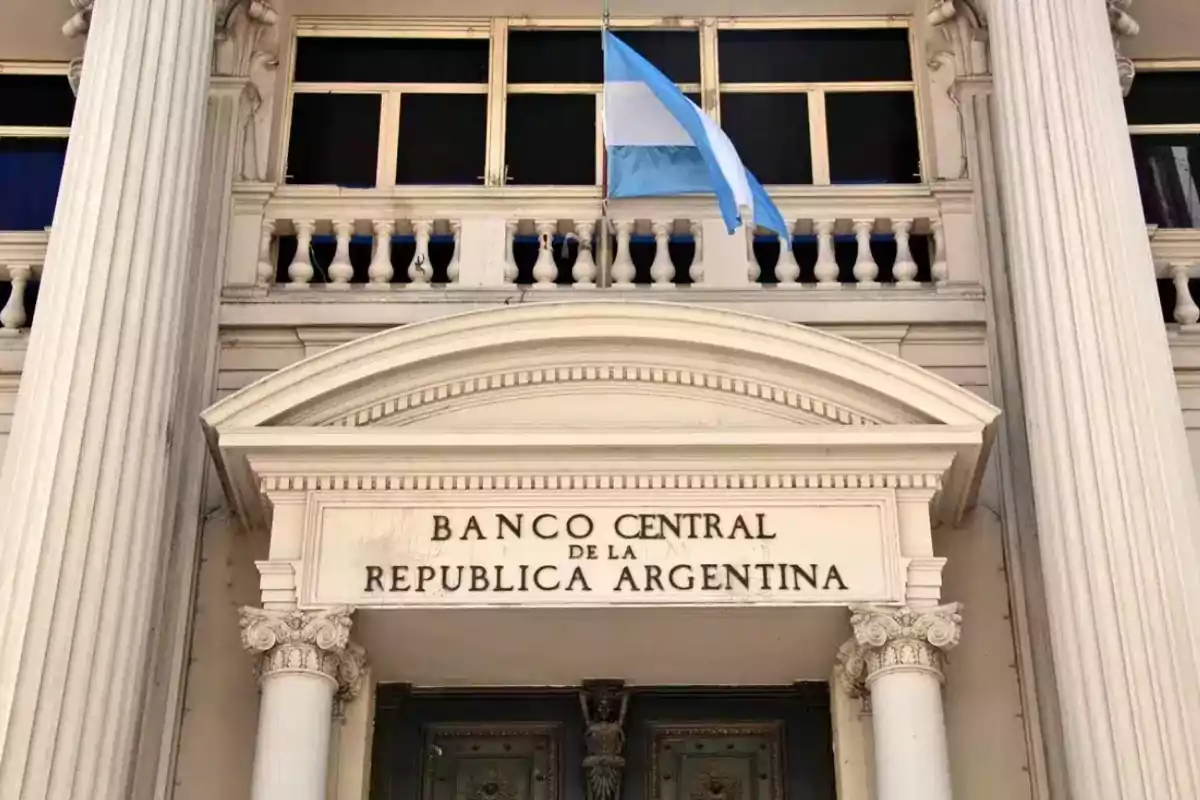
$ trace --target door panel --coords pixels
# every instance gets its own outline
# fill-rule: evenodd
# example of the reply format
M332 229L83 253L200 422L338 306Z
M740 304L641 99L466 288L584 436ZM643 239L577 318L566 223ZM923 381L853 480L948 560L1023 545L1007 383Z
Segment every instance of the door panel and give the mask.
M836 800L827 687L823 684L804 684L780 689L632 689L626 719L625 767L619 800ZM370 800L584 800L585 726L577 690L413 693L398 685L384 685L378 688L372 763Z
M561 726L554 724L435 724L427 727L424 747L423 800L559 800L559 785Z
M724 724L714 722L693 724L655 723L650 725L651 757L649 781L651 800L784 800L781 745L781 727L779 723Z

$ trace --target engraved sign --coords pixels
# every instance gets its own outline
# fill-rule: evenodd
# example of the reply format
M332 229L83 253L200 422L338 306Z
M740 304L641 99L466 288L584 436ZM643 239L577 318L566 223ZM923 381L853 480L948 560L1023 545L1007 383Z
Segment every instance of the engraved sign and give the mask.
M887 491L823 491L765 498L758 494L709 499L692 496L682 503L678 496L582 497L574 504L559 494L505 501L445 496L424 498L383 493L314 493L309 500L301 602L307 605L347 603L362 607L692 605L738 603L776 605L843 605L850 602L901 600L903 583L894 501Z

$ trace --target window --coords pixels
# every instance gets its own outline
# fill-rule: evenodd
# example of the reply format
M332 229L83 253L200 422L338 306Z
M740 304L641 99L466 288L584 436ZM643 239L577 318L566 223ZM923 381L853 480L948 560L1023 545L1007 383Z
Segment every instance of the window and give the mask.
M603 64L600 28L562 20L536 22L516 20L427 21L349 34L300 21L293 74L286 180L291 183L371 187L402 185L480 185L597 186L603 182L602 94ZM909 30L904 20L862 20L836 27L814 26L813 21L675 19L657 29L650 20L613 21L614 32L662 71L725 129L753 173L765 184L875 184L920 182L921 163Z
M42 230L52 222L74 108L74 97L67 79L67 65L20 63L16 64L0 64L0 230Z
M1200 228L1200 64L1193 70L1157 69L1153 66L1142 65L1125 102L1140 193L1147 222L1165 228Z

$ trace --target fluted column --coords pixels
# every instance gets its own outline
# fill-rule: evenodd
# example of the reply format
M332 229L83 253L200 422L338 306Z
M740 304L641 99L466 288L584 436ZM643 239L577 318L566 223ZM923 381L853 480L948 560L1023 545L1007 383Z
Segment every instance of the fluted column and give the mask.
M1200 508L1138 195L1105 2L1101 0L993 0L989 5L1005 230L1028 431L1045 590L1072 796L1089 800L1192 800L1200 796L1200 571Z
M872 718L875 765L875 800L951 800L952 793L942 695L944 653L957 644L961 634L960 605L956 604L917 609L876 606L854 606L851 621L855 636L838 652L845 674L855 691L869 694Z
M190 0L104 0L92 16L87 54L44 272L38 310L0 480L0 648L0 796L8 800L104 800L128 797L141 700L146 691L156 587L161 578L165 512L164 489L174 440L191 420L173 419L171 412L181 354L180 322L185 274L192 268L191 236L214 21L213 2Z
M352 698L359 688L365 656L363 649L350 642L351 609L341 608L312 612L242 608L240 621L243 646L257 656L261 698L251 794L252 800L325 800L331 717L337 704Z

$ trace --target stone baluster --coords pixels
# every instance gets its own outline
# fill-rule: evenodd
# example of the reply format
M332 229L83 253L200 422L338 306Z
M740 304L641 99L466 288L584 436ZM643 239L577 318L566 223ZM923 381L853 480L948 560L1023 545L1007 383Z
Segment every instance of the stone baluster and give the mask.
M447 270L448 284L457 284L459 280L461 251L461 241L462 225L460 220L455 220L450 222L450 228L453 239L453 252Z
M328 270L330 280L326 288L333 289L348 289L354 274L353 266L350 260L350 241L353 234L354 222L346 220L334 220L333 225L336 244L335 254Z
M595 226L591 221L576 222L575 231L578 242L578 255L572 269L572 275L576 288L595 288L598 270L594 259L592 242Z
M780 237L780 252L775 271L779 285L786 287L796 287L800 285L798 281L801 270L795 255L794 244L795 221L788 221L786 235Z
M394 232L394 221L390 220L373 220L374 242L372 260L368 268L368 288L379 289L389 288L394 276L394 267L391 260L392 252L392 239Z
M854 636L838 653L846 678L862 693L869 694L872 721L876 787L875 800L952 800L947 740L942 695L944 653L957 645L961 635L961 605L956 603L928 608L901 608L866 605L851 608Z
M694 242L694 253L692 262L689 268L689 276L694 285L702 285L704 281L703 240L703 231L702 224L697 220L691 220L688 225Z
M931 267L931 277L937 286L944 286L949 281L949 271L946 259L944 231L944 224L939 218L930 222L934 245L934 255Z
M659 220L652 223L652 229L655 239L656 249L650 272L654 288L672 288L675 275L675 267L671 259L669 250L670 233L672 222Z
M761 285L760 282L762 274L762 269L753 246L756 230L754 224L748 224L743 226L745 238L747 265L747 276L750 287L757 287Z
M897 287L908 288L915 288L921 285L915 280L918 268L912 256L910 244L910 236L913 223L912 219L897 219L892 221L892 225L897 249L895 261L893 267L893 273Z
M555 282L558 275L558 268L553 256L554 236L557 231L557 221L538 221L536 225L539 249L538 256L533 268L534 287L546 288L555 286Z
M319 611L240 609L242 646L256 656L261 693L251 790L251 800L325 800L331 721L339 706L359 693L365 659L362 648L350 642L351 609L342 607Z
M27 286L33 272L29 265L9 265L8 272L11 282L11 291L8 299L4 307L0 312L0 328L9 331L19 330L25 326L28 320L25 304L25 298Z
M857 243L857 259L853 269L853 273L856 279L858 288L878 288L879 284L877 280L879 269L870 248L871 237L874 226L874 220L867 220L860 219L852 221Z
M430 288L432 275L432 267L429 256L429 245L433 227L433 220L416 220L411 222L415 240L415 251L407 271L411 288Z
M817 237L818 253L814 271L818 288L829 289L839 289L841 285L838 280L840 272L835 256L834 247L834 232L836 220L828 219L814 220Z
M632 286L636 275L636 269L630 254L630 241L634 224L633 220L622 220L612 222L616 232L616 254L611 268L612 286L626 288Z
M286 288L301 289L308 289L314 275L314 269L311 262L311 247L315 226L315 220L294 220L294 224L297 239L294 257L288 268L288 273L290 281Z
M1200 318L1200 309L1191 293L1189 282L1189 265L1184 263L1170 264L1170 273L1176 293L1174 312L1174 318L1180 325L1189 325L1197 323Z
M275 232L275 221L271 219L264 219L261 225L260 239L258 253L258 259L256 267L256 285L262 288L268 287L274 283L275 277L275 265L271 257L271 248Z
M507 221L505 227L505 253L504 280L505 284L511 285L516 283L518 276L518 269L515 257L515 240L518 229L518 221Z

